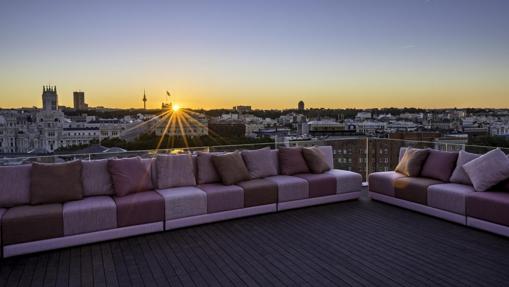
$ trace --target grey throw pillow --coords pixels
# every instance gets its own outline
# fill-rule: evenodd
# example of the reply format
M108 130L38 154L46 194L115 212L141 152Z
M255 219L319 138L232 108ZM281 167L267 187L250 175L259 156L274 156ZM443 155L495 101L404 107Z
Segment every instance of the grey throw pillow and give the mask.
M240 152L236 151L235 152L229 153L222 155L212 155L212 161L215 167L216 171L219 175L224 185L232 185L244 181L249 180L250 178L249 172L241 156Z
M504 152L497 148L463 165L464 170L468 175L476 191L486 191L501 182L509 178L509 160L504 153Z
M303 148L302 151L303 156L306 161L308 167L311 171L313 173L319 174L327 171L330 170L329 164L328 163L322 151L317 147L312 147L310 148Z
M480 157L480 155L472 153L466 152L462 150L459 153L457 161L456 166L451 176L449 182L454 183L469 185L473 185L469 177L463 168L463 165L479 157Z
M185 154L180 155L158 155L156 158L157 180L157 185L159 189L163 189L167 188L185 186L192 186L196 185L196 180L194 175L193 160L191 155Z
M414 177L419 176L423 165L427 158L429 154L429 150L423 149L407 148L401 160L396 167L395 171L410 177Z

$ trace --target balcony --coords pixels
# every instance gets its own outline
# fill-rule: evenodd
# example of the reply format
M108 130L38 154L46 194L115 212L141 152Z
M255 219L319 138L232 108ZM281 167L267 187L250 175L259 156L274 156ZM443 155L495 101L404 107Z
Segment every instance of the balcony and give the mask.
M509 242L507 238L394 206L371 200L368 195L368 188L364 186L360 200L335 203L254 216L86 245L2 259L0 263L0 286L52 285L65 286L141 286L145 285L216 286L292 286L296 285L315 286L377 286L381 285L408 286L430 285L461 286L469 285L490 286L504 286L508 283ZM255 149L263 147L326 145L333 146L334 167L361 173L365 181L371 172L393 170L398 161L400 148L405 146L426 147L443 150L465 150L481 153L493 149L489 147L365 138L353 139L233 146L218 146L176 150L138 151L114 154L63 155L50 157L22 158L19 162L55 162L76 159L92 159L135 156L152 157L158 153L200 151L229 151L239 149Z

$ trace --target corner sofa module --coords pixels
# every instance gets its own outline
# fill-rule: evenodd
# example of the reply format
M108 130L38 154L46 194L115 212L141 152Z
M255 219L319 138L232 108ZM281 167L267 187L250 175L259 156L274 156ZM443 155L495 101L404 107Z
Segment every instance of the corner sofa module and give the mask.
M117 228L117 209L114 200L108 196L92 196L76 201L67 202L63 204L63 211L64 233L65 236Z
M156 191L161 195L164 200L165 206L165 219L168 220L181 218L204 214L207 212L207 197L205 192L197 187L188 186L186 187L175 187Z
M230 185L228 186L216 183L210 183L208 184L199 185L198 187L206 193L207 201L207 213L214 213L218 212L231 210L240 209L244 207L244 191L241 187L234 185Z
M165 215L165 206L163 197L158 193L154 191L146 191L113 198L117 206L117 223L118 227L122 227L164 221Z
M63 211L62 204L46 204L31 206L27 205L10 208L2 217L2 242L4 246L7 245L60 237L64 235L63 228Z
M336 193L340 194L344 193L357 192L361 190L362 186L362 177L360 174L353 172L344 170L332 169L324 173L331 175L335 177L337 181L337 189Z
M397 172L393 171L388 171L386 172L377 172L373 173L368 176L368 181L369 191L393 197L395 196L395 189L394 184L397 179L406 177L406 176Z
M424 205L427 205L427 197L428 199L427 191L429 186L437 184L441 184L444 182L436 180L427 178L413 177L405 177L396 179L394 183L395 191L395 197L401 199L417 203Z
M331 195L335 195L337 192L337 181L336 177L330 174L325 173L321 174L298 174L294 176L307 180L309 184L309 197L311 198Z
M310 198L309 197L309 183L304 179L298 177L283 175L279 175L265 178L277 184L278 188L278 203Z
M449 183L439 184L429 186L428 189L427 202L429 206L463 215L467 214L466 213L465 208L467 196L475 192L474 188L471 186L461 184Z
M278 188L276 183L266 179L254 179L247 181L241 182L236 185L240 186L244 191L244 207L250 207L262 205L273 204L277 203Z
M509 193L494 191L492 192L477 192L469 194L466 200L466 210L467 216L505 226L509 226Z

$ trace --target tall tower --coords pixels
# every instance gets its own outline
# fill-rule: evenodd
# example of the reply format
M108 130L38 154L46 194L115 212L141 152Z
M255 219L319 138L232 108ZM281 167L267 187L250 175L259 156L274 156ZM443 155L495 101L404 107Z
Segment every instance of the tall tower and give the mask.
M43 110L50 111L54 111L58 110L58 98L56 86L43 86L42 100L43 102Z
M75 91L73 92L74 108L76 110L86 110L88 106L87 105L85 102L85 93L82 91Z
M147 98L145 93L145 89L144 92L143 100L144 108L146 111L146 106Z

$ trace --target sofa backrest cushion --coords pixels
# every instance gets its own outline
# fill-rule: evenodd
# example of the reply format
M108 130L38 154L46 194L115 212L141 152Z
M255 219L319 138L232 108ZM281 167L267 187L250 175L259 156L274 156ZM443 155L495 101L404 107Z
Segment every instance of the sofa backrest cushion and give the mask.
M242 157L248 169L251 180L252 179L264 178L265 177L274 176L278 174L278 168L277 164L274 160L274 154L269 147L256 150L246 150L242 151Z
M29 204L30 200L30 187L31 165L20 165L16 166L8 166L0 167L0 207L6 208L21 205Z
M212 161L217 172L221 180L224 185L232 185L244 181L249 180L250 178L249 172L243 160L240 152L236 151L234 152L212 156Z
M198 152L196 160L197 170L197 184L204 184L220 182L221 180L216 170L212 161L213 155L219 155L225 153L220 153L210 152L212 153L204 152Z
M461 150L459 153L457 161L456 166L449 180L451 183L455 183L468 185L472 185L472 183L468 175L463 168L463 165L481 156L482 155L471 153Z
M82 171L83 191L85 197L90 196L113 195L114 193L113 185L110 174L108 170L108 159L102 159L99 160L82 161Z
M419 176L421 172L422 167L428 156L429 150L425 149L421 149L407 148L403 157L396 167L395 171L407 176L414 177Z
M34 205L39 204L59 203L82 199L83 195L82 178L82 164L79 160L70 162L49 164L43 163L33 163L32 167L30 185L30 204Z
M158 155L156 159L157 181L157 186L159 189L163 189L175 187L188 186L192 186L196 185L196 181L194 173L193 163L193 159L191 155L187 154L180 154L178 155Z
M450 152L435 150L430 150L429 154L422 168L420 176L440 180L446 182L448 181L456 165L458 154L457 152Z
M292 175L302 173L309 173L310 171L305 160L303 156L301 147L291 147L289 148L283 147L279 149L279 154L278 152L279 157L280 173L283 175Z
M330 169L333 169L334 167L333 150L332 146L318 146L319 150L321 151L324 156L327 163Z
M111 159L108 162L108 169L112 179L114 189L117 196L123 196L138 192L149 191L154 189L152 181L152 161L148 160L142 161L141 157L131 157L133 158Z
M509 158L498 148L497 148L463 165L464 170L468 175L476 191L486 191L503 181L509 178Z
M331 169L324 155L321 150L317 147L306 147L302 149L302 153L308 167L312 173L319 174L327 171Z

